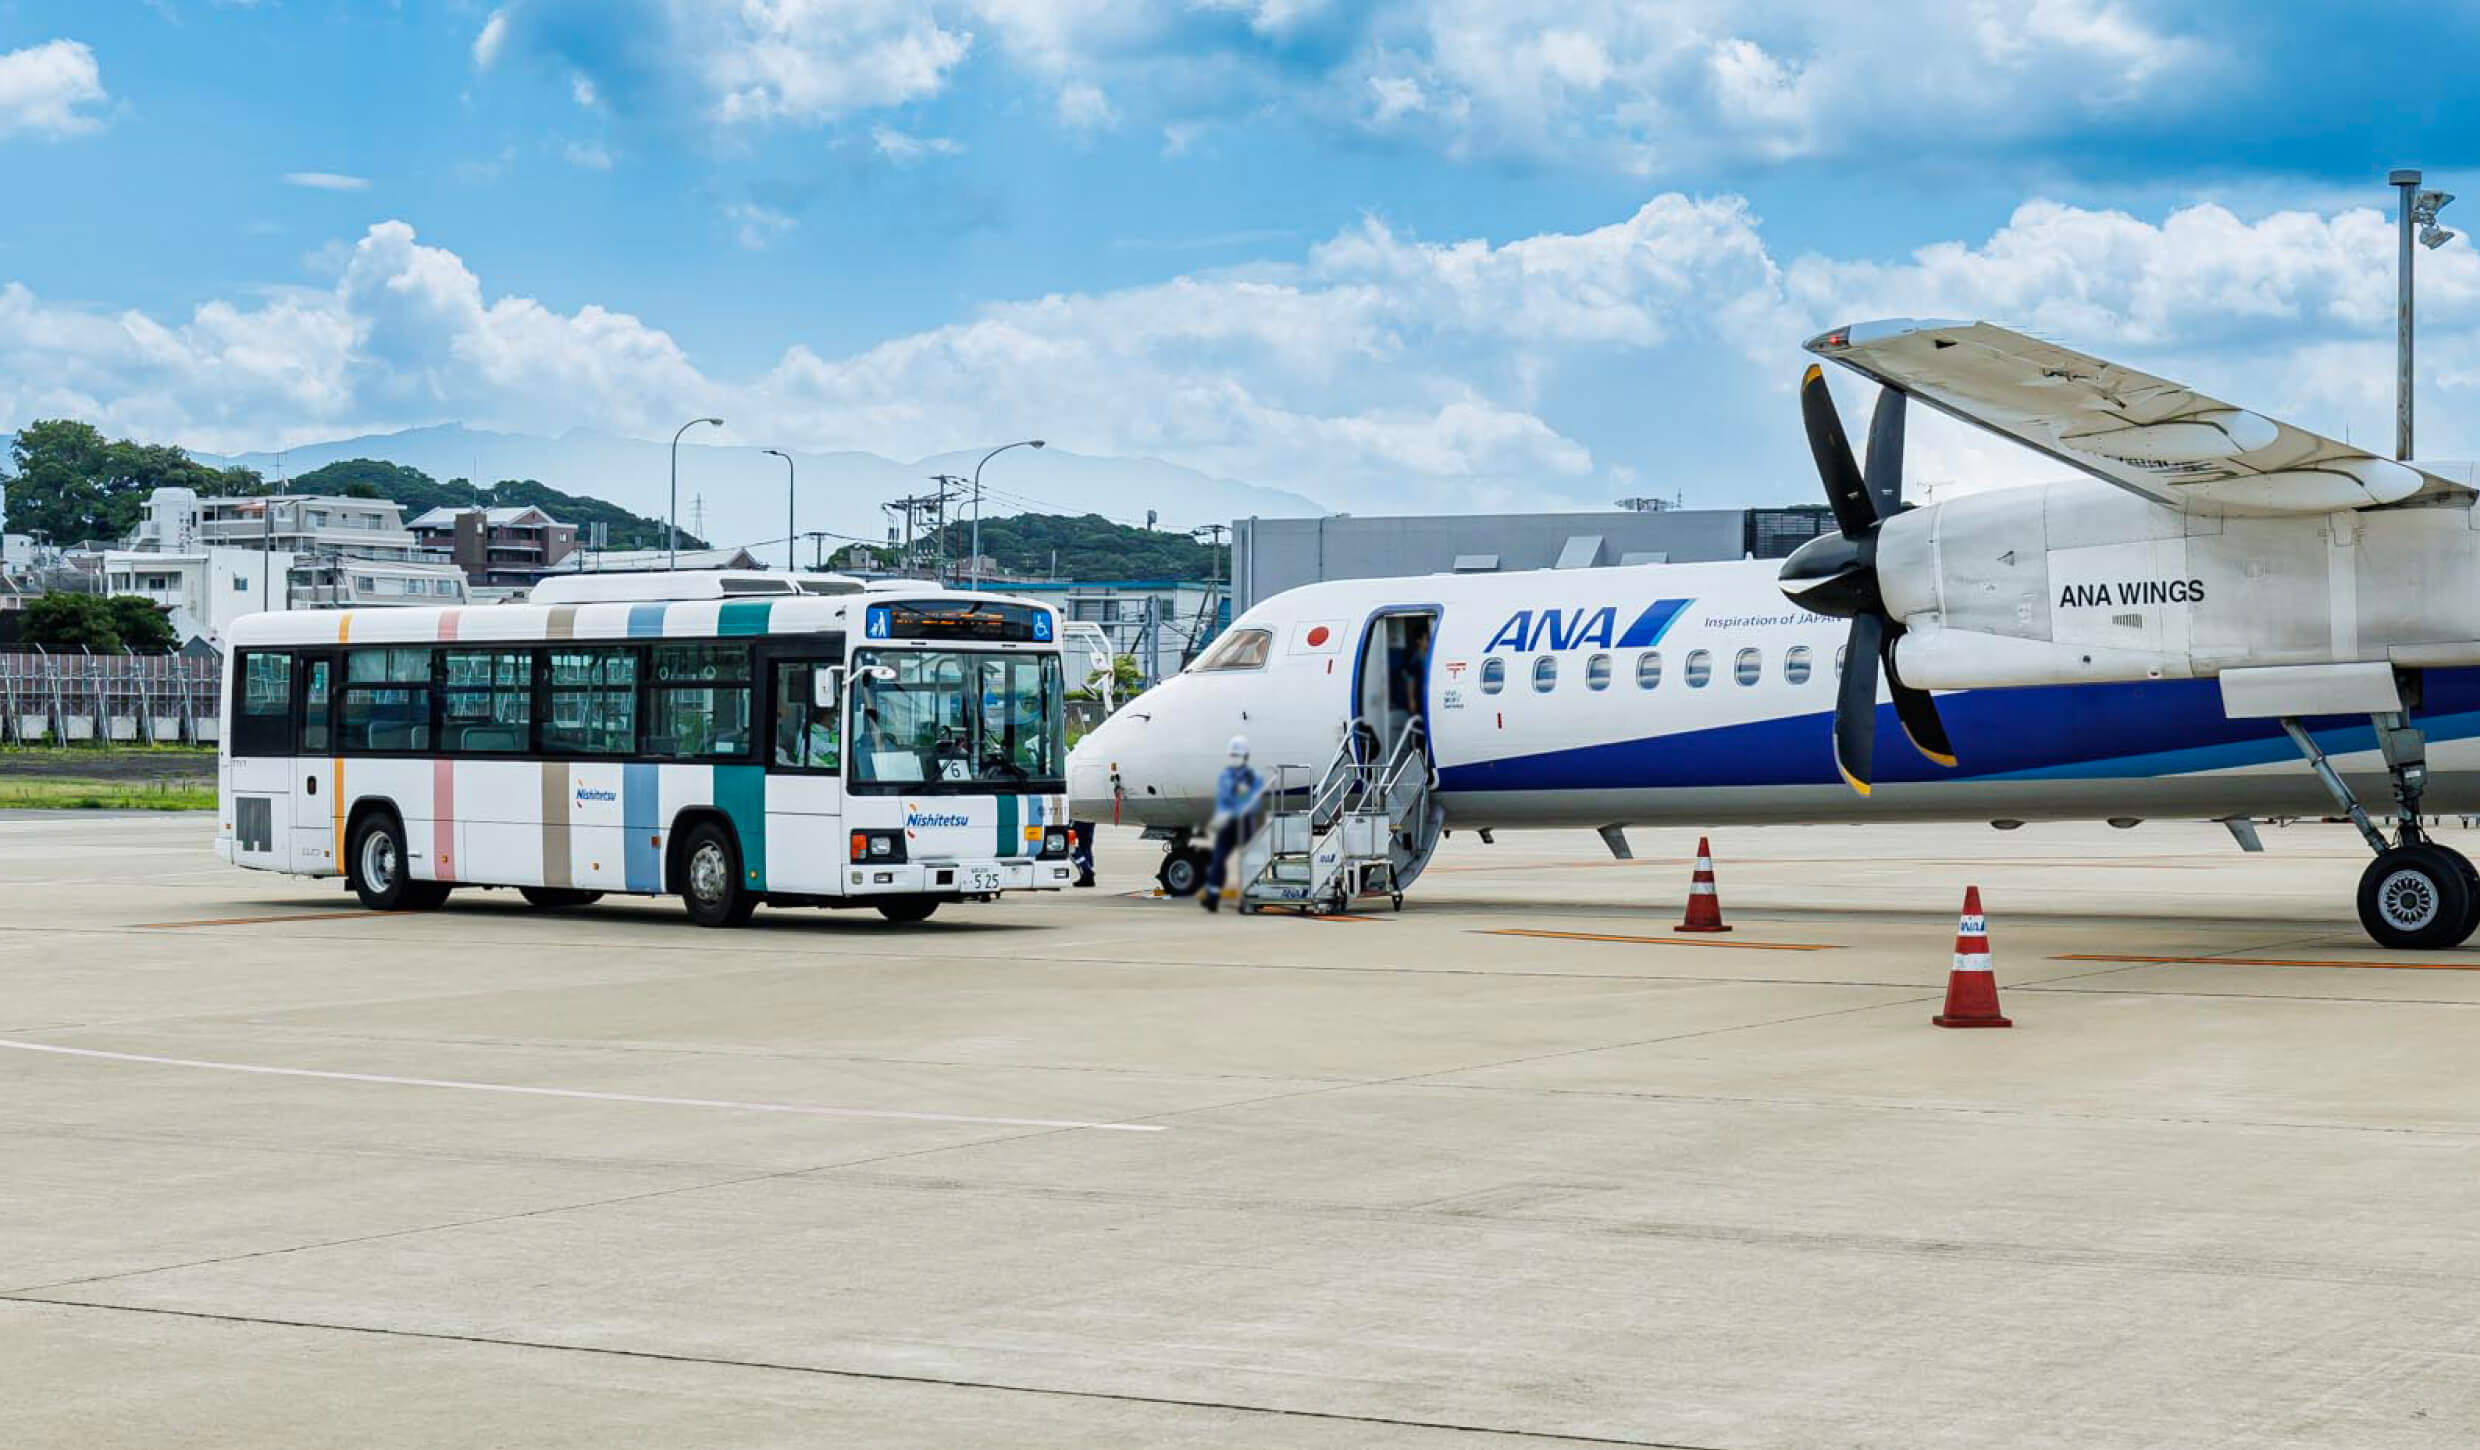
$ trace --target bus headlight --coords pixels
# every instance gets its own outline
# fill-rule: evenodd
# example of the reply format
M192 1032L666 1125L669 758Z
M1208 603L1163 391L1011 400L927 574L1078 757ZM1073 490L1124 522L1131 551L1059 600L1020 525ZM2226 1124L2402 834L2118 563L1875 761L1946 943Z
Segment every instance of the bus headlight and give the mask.
M906 861L903 833L896 830L855 830L850 833L850 860L855 863L890 864Z
M1049 828L1043 832L1040 854L1045 859L1065 858L1070 854L1072 834L1068 828Z

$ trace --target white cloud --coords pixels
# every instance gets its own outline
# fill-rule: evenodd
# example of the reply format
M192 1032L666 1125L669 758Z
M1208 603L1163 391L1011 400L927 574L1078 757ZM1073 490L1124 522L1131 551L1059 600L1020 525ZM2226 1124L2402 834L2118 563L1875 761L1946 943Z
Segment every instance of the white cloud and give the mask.
M372 185L367 178L340 173L311 171L287 172L282 179L288 185L308 189L332 191L366 191Z
M574 103L584 109L592 110L599 108L599 91L593 80L582 73L573 76L571 80L571 93Z
M762 250L794 229L798 223L791 216L755 203L733 203L725 208L725 217L734 224L737 243L747 250Z
M1373 219L1306 249L1292 262L984 305L957 322L836 356L794 343L771 366L727 377L707 372L657 326L597 305L561 313L525 297L493 296L459 257L388 221L338 252L334 284L208 304L175 321L45 302L21 286L0 287L0 425L67 413L134 435L228 450L450 420L536 434L583 427L645 438L702 409L788 447L917 457L999 436L1045 436L1079 452L1157 457L1370 510L1578 507L1628 493L1686 491L1702 501L1788 501L1814 496L1792 399L1801 339L1833 323L1887 315L1977 315L2021 325L2338 436L2389 437L2392 233L2373 211L2283 212L2251 221L2210 205L2156 221L2033 201L1984 239L1931 246L1900 262L1774 257L1744 202L1666 194L1607 226L1507 240L1420 240ZM2423 393L2432 456L2480 447L2480 255L2460 239L2423 259ZM1913 420L1912 475L1923 486L1984 484L2056 472L2029 454L1922 413ZM792 218L745 202L724 218L752 246L783 238Z
M784 122L812 125L854 111L893 106L937 94L971 48L971 31L941 25L925 7L902 0L750 0L723 10L686 0L667 0L675 41L691 54L714 117L725 124Z
M476 36L471 48L472 60L477 69L487 70L495 64L506 43L508 34L508 18L506 9L497 9L490 14Z
M1062 124L1074 130L1093 131L1108 129L1117 124L1117 113L1107 95L1098 87L1086 82L1078 81L1061 86L1057 100L1058 115Z
M562 147L562 156L571 165L587 170L606 171L613 169L614 158L610 151L598 141L570 141Z
M102 122L85 108L102 104L109 98L101 82L99 65L91 49L81 42L59 39L0 55L0 136L24 134L58 138L96 130Z
M881 124L871 129L872 141L879 153L898 166L910 165L932 156L955 156L965 149L953 139L941 137L918 137Z

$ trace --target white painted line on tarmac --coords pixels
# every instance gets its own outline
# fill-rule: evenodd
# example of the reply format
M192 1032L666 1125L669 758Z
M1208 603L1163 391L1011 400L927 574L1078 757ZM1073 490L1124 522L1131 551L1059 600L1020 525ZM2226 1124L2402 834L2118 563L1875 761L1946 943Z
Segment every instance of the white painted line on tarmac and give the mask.
M307 1069L154 1056L0 1038L0 1049L133 1063L264 1075L635 1104L779 1113L832 1118L885 1119L975 1125L1154 1133L1168 1130L1162 1125L968 1115L673 1097Z

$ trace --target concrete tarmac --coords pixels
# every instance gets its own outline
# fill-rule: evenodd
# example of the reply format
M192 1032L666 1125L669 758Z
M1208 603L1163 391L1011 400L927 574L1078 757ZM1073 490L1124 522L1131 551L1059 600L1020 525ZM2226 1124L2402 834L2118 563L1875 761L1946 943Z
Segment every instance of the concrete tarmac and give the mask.
M1676 938L1694 833L1634 831L1639 861L1613 863L1589 833L1452 840L1399 917L1236 919L1147 895L1154 848L1105 829L1105 889L954 908L912 929L867 914L763 911L744 932L699 931L670 902L615 901L558 917L476 891L431 914L366 914L332 885L225 869L197 817L23 815L0 826L0 1417L10 1447L645 1446L1473 1446L1560 1443L1778 1450L1812 1447L2435 1447L2480 1444L2480 1098L2465 1082L2480 1029L2480 951L2411 958L2370 947L2350 908L2364 853L2345 828L2266 830L2267 855L2242 857L2217 825L1739 829L1714 836L1730 936ZM1982 886L2011 1032L1935 1030L1964 884Z

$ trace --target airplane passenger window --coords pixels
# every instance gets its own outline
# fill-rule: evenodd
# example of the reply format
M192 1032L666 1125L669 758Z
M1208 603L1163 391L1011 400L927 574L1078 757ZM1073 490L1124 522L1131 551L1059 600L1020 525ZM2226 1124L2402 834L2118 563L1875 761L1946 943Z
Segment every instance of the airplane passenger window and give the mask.
M1786 654L1784 662L1784 674L1787 682L1796 685L1805 683L1811 676L1812 650L1808 645L1793 646Z
M1683 671L1685 683L1692 688L1701 688L1707 684L1711 674L1711 658L1708 650L1698 649L1690 652L1686 658Z
M1834 658L1834 672L1838 679L1845 669L1845 657L1848 646L1837 646Z
M1605 690L1610 684L1612 672L1611 659L1607 654L1595 654L1589 658L1587 666L1587 684L1589 689L1595 691Z
M1505 669L1504 660L1493 657L1485 659L1482 667L1480 681L1483 692L1487 694L1498 694L1503 688L1505 677Z
M1754 648L1744 648L1735 655L1734 673L1737 683L1742 686L1752 686L1759 682L1762 672L1762 652Z
M1646 651L1638 655L1636 667L1637 682L1641 690L1652 690L1659 685L1662 673L1662 661L1659 651Z
M1537 657L1533 668L1532 677L1533 688L1538 692L1549 692L1555 687L1557 674L1557 660L1554 655L1544 654Z

